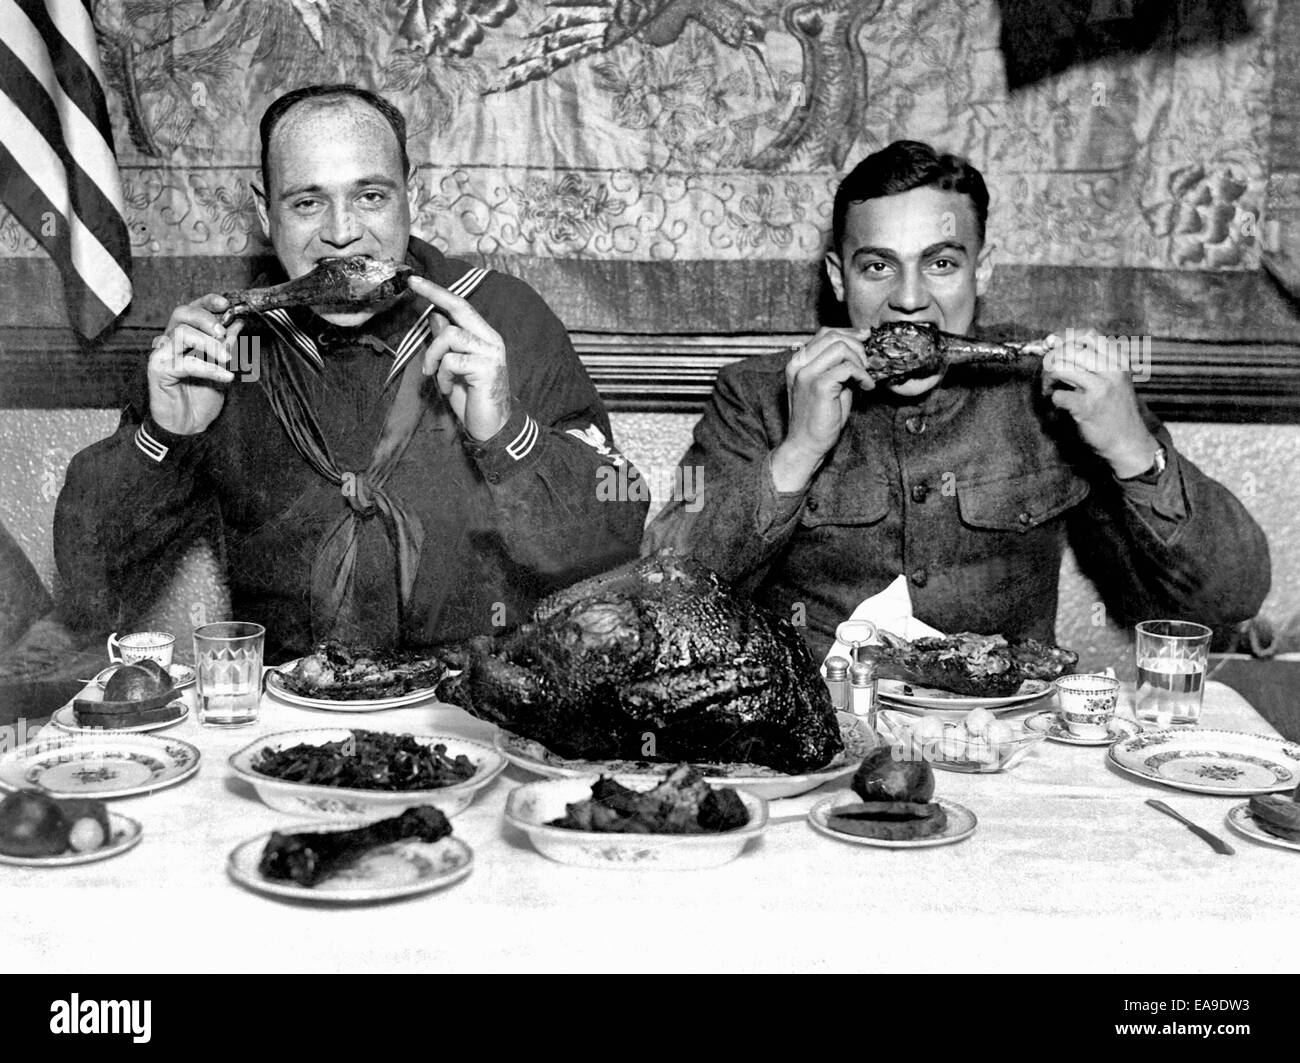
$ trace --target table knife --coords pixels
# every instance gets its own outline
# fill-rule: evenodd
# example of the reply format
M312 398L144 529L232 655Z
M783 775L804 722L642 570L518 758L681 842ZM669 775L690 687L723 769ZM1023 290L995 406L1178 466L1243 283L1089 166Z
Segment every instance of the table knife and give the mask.
M1152 807L1170 816L1183 824L1205 841L1218 853L1222 855L1232 855L1236 852L1230 845L1214 834L1192 822L1162 801L1155 799L1148 799L1146 803Z

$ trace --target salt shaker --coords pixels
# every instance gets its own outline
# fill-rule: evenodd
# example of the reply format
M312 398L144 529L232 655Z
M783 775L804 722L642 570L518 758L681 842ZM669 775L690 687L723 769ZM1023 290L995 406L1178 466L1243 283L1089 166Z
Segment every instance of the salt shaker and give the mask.
M874 732L876 723L876 709L874 697L874 667L866 662L852 665L850 672L850 683L849 710L860 719L866 721L870 730Z
M826 675L825 681L829 691L834 709L838 711L852 711L849 704L850 683L848 674L849 660L839 656L829 656L825 662Z

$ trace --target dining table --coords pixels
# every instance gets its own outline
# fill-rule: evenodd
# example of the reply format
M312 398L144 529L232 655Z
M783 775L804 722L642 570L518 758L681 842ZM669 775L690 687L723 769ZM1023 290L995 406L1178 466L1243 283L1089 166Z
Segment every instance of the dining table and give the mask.
M267 691L256 724L232 730L201 726L195 712L156 736L183 739L201 750L200 770L185 781L147 794L113 799L109 807L141 822L142 840L126 853L76 866L49 868L0 866L0 969L12 972L864 972L1258 972L1296 969L1300 853L1239 837L1225 826L1225 814L1246 798L1189 792L1133 776L1109 763L1107 748L1042 741L1008 771L980 775L936 770L936 796L974 811L977 829L956 844L903 850L850 843L815 832L806 816L813 805L848 788L848 776L770 804L768 826L729 864L701 870L660 870L637 865L584 868L548 860L502 815L509 792L537 777L512 764L450 822L474 855L470 874L440 890L389 902L349 906L267 896L238 884L227 872L231 850L258 834L311 824L313 817L272 810L228 765L230 756L260 737L294 729L342 726L493 741L495 726L435 699L376 712L324 711L285 703ZM1201 728L1277 734L1235 690L1211 680L1205 688ZM1179 823L1147 805L1155 797L1231 843L1233 855L1221 855Z

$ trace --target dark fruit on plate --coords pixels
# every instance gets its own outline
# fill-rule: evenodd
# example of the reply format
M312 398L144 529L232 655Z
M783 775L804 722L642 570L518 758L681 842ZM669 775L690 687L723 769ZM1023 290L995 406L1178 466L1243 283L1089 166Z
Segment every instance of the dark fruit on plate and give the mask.
M143 668L155 677L163 689L170 689L174 684L171 676L165 667L151 658L144 658L134 663L135 667Z
M1252 818L1266 832L1290 841L1300 841L1300 804L1279 794L1267 794L1249 797L1248 807Z
M161 676L140 664L132 664L120 666L105 683L104 700L110 702L144 701L165 692L172 687L171 677L163 671ZM155 662L149 661L156 668L162 669Z
M57 855L67 850L69 822L58 802L50 796L37 791L24 790L8 794L0 804L0 852L13 856L32 857Z
M891 747L884 746L870 752L864 759L853 777L851 788L864 802L897 801L928 803L934 794L935 783L933 770L925 760L897 760Z

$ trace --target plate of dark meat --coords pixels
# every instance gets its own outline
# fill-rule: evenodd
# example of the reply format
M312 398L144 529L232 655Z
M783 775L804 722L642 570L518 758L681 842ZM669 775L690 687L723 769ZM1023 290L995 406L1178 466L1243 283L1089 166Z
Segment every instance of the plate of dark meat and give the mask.
M410 804L431 804L451 816L461 811L507 766L504 758L486 745L452 735L414 735L335 727L297 730L262 736L230 757L229 764L237 776L252 785L263 802L279 811L372 818L392 814Z
M436 686L448 672L442 660L419 651L396 651L353 648L331 641L320 644L313 653L267 671L267 688L277 699L297 706L341 712L369 712L409 705L436 696Z
M359 826L354 822L317 823L260 835L237 846L228 857L228 872L233 880L255 891L283 898L338 904L358 904L397 899L446 887L466 877L472 869L473 855L469 845L452 835L452 826L438 808L414 806L393 817Z
M699 771L684 763L654 776L633 775L559 779L526 784L513 790L506 801L505 821L525 832L540 853L558 862L592 868L627 867L680 870L719 866L735 858L765 829L768 817L767 802L748 793L710 785Z
M1052 692L1051 681L1073 669L1079 656L1072 651L1033 639L1011 640L1002 635L967 632L908 641L888 631L880 631L880 644L858 647L859 659L873 665L879 696L897 704L916 708L966 711L978 707L1000 709L1026 703Z

